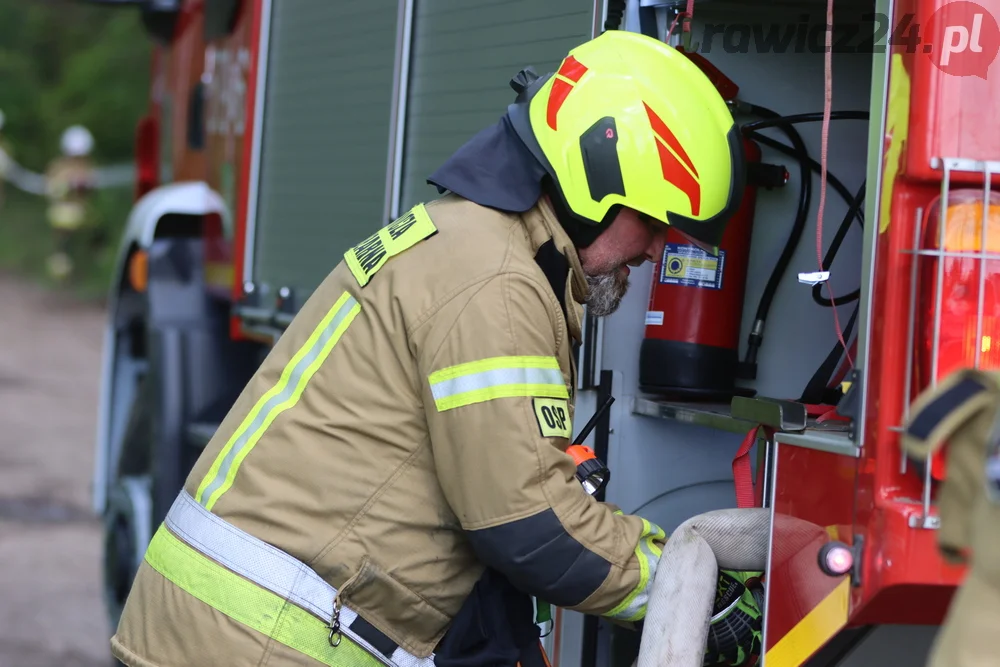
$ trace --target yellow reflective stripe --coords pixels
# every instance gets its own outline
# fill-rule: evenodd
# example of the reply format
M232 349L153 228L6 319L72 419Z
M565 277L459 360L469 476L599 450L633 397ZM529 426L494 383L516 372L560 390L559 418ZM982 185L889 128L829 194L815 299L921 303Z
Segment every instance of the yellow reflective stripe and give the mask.
M151 541L145 556L146 562L169 581L199 600L231 618L291 648L332 667L340 665L368 665L379 666L383 664L345 636L338 647L332 647L328 640L329 631L325 622L301 608L233 573L185 544L161 525Z
M560 369L558 361L554 356L499 356L465 363L449 367L436 371L429 376L429 380L433 384L441 381L492 370L501 370L509 368L527 368Z
M324 362L360 309L360 304L346 291L322 320L305 343L286 365L277 383L259 399L216 458L197 491L195 499L209 510L232 485L240 465L272 422L283 412L297 403L310 379Z
M541 356L509 356L490 358L444 368L430 374L428 378L437 409L442 411L498 398L515 397L529 397L570 398L558 361L555 357Z
M659 560L662 555L662 549L655 544L656 540L665 540L666 536L664 531L658 526L642 518L643 530L636 548L635 552L640 568L640 579L638 584L628 596L617 606L605 614L606 617L628 622L635 622L645 617L650 590Z
M850 577L845 577L830 594L829 594L810 611L765 654L765 664L769 667L797 667L802 664L845 626L848 620L850 601Z

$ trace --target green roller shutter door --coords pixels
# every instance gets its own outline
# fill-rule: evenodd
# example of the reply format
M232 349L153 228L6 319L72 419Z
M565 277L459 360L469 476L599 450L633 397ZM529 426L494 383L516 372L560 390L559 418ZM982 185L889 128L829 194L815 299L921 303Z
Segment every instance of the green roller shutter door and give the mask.
M265 105L263 117L255 242L254 281L267 284L272 292L283 286L295 287L297 300L306 297L341 259L346 249L381 226L383 216L397 21L397 0L274 0L272 4Z
M426 178L457 149L481 129L497 121L516 96L508 81L523 67L530 65L540 74L555 70L568 50L592 37L595 0L415 0L412 46L400 210L438 196L436 189L426 184Z

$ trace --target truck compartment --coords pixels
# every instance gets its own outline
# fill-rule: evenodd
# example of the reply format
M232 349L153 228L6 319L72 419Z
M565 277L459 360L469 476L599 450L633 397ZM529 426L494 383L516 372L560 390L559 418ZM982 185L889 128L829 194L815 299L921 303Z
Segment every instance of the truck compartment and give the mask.
M581 381L593 390L584 392L578 414L588 415L608 391L616 397L604 432L591 436L590 444L605 452L612 472L606 499L659 524L668 534L685 519L705 511L737 506L733 457L760 423L775 425L781 445L765 447L761 438L747 455L757 487L756 502L817 525L822 536L853 543L859 453L854 433L861 407L843 410L852 420L817 420L817 414L832 409L830 394L823 397L824 409L806 412L802 399L817 370L826 363L827 375L845 363L839 336L847 341L851 364L843 379L858 386L865 352L875 228L867 222L877 216L882 140L882 118L886 80L887 2L837 2L833 20L832 100L827 149L828 178L821 234L817 242L817 220L821 196L820 170L807 167L811 190L800 236L778 281L773 272L791 237L801 199L802 161L774 147L774 141L791 147L792 139L777 126L757 131L762 163L783 166L789 174L784 186L757 189L738 338L738 360L746 361L748 340L769 281L773 292L757 357L756 378L738 380L735 395L653 392L642 380L644 362L656 357L641 355L645 325L693 315L682 306L650 312L651 290L662 284L663 267L646 265L631 272L632 287L616 314L589 328L595 372ZM737 99L783 116L809 114L821 119L824 106L824 33L826 2L695 2L689 49L703 57L740 88ZM867 627L841 632L841 625L824 628L813 649L830 642L812 664L881 665L889 650L901 664L920 664L934 634L922 625ZM628 665L637 651L638 634L563 611L558 636L550 640L558 660L581 665ZM816 564L817 542L773 577L782 591L775 596L769 649L843 580L822 574ZM647 0L627 6L626 28L663 34L686 3ZM822 161L822 121L813 120L792 125L815 164ZM799 281L799 274L830 270L829 283L817 288ZM708 282L743 279L723 263ZM775 451L780 451L786 474L772 477ZM755 113L736 113L741 126L762 119ZM774 664L801 664L775 654ZM699 320L703 338L712 320ZM840 305L830 308L831 288ZM842 535L822 531L840 525ZM848 215L858 197L858 215ZM705 282L682 289L706 289ZM813 650L803 647L803 662Z
M640 350L655 267L647 264L631 273L632 286L619 311L602 323L601 368L614 369L615 414L622 425L610 436L609 455L619 476L637 482L614 487L615 500L634 511L643 511L668 530L684 518L709 508L733 506L732 454L755 421L748 413L733 418L729 397L719 396L704 401L696 394L671 396L639 390ZM739 86L738 100L771 110L781 116L812 114L821 119L824 99L824 56L821 42L825 7L818 3L782 4L766 7L757 4L697 2L691 32L692 48ZM843 334L853 340L858 324L847 330L863 290L863 225L852 218L830 268L830 284L837 298L854 293L854 298L834 309L829 304L828 285L822 289L823 305L814 301L812 286L799 282L799 274L820 271L817 255L817 217L820 201L820 173L809 168L809 201L798 242L794 242L790 262L776 283L757 358L756 379L738 381L738 385L761 398L798 400L816 371L838 343L837 321ZM872 96L873 57L865 51L862 15L874 9L859 3L838 8L834 21L858 28L852 47L832 54L832 116L828 144L828 173L840 181L852 199L867 182L872 134L867 119L837 119L838 112L855 111L875 115L877 135L881 95ZM739 334L739 359L745 360L748 339L760 303L779 258L789 244L801 199L801 162L761 141L762 162L784 166L789 175L786 185L757 190ZM828 184L821 243L824 256L849 210L849 202ZM792 124L813 161L821 162L821 121ZM818 47L797 48L794 36L787 48L762 46L761 33L819 34ZM778 127L758 130L769 142L792 143ZM737 121L743 126L762 117L738 112ZM721 281L743 280L721 267ZM872 199L866 197L862 217L871 211ZM684 318L680 308L662 317ZM881 88L881 72L876 72L875 86Z

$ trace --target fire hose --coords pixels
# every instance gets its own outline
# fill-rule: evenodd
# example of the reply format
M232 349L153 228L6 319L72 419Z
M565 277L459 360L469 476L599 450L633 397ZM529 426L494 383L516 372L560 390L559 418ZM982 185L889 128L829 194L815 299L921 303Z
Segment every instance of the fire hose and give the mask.
M0 181L6 181L26 193L39 196L45 196L48 191L47 184L48 178L43 174L34 172L22 166L12 158L0 146ZM131 186L135 178L135 166L131 163L120 164L94 168L93 173L94 178L93 187L99 189Z
M704 663L720 570L763 571L766 566L768 538L770 527L770 510L762 508L714 510L694 517L681 524L667 540L655 574L642 633L639 653L633 667L701 667Z
M767 569L769 536L772 531L782 539L773 541L769 569L774 572L785 570L803 550L828 542L825 529L813 523L778 513L771 514L771 509L754 507L711 511L693 517L676 528L665 545L653 580L637 658L632 667L703 667L706 660L706 646L712 643L713 615L719 594L717 586L720 570L761 571ZM757 606L764 612L763 603L758 601ZM756 648L763 655L764 646Z
M678 527L666 543L657 566L644 623L639 656L634 667L658 666L701 667L707 664L745 664L761 651L760 640L764 592L760 574L765 570L771 517L770 510L762 508L741 508L715 511L693 517ZM576 476L587 492L594 496L608 483L610 470L584 442L600 417L615 400L610 395L583 428L567 450L577 464Z

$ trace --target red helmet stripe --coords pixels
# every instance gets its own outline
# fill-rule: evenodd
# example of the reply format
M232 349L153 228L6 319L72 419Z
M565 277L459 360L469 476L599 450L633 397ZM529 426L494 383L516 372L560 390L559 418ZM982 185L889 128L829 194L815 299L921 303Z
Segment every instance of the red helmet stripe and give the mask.
M674 135L670 131L665 124L648 105L644 103L650 123L656 137L656 143L663 176L664 180L674 185L687 195L691 206L692 215L698 215L700 210L700 201L701 189L697 177L697 173L690 159ZM684 164L678 159L678 155L683 159ZM685 163L690 170L685 167Z
M571 80L574 84L579 82L582 77L589 69L572 56L568 56L563 62L557 74Z
M573 56L569 56L564 60L553 81L553 86L547 102L547 123L552 130L557 130L557 118L558 112L575 85L589 69L578 61Z
M552 130L557 130L557 115L559 110L573 88L573 85L559 78L555 78L553 82L553 86L548 99L547 110L547 122Z
M644 101L644 105L653 130L661 140L665 141L684 162L696 177L698 173L689 157L676 137L654 111Z
M656 141L664 180L676 186L687 195L691 205L692 215L698 215L700 208L700 185L697 181L664 143Z

